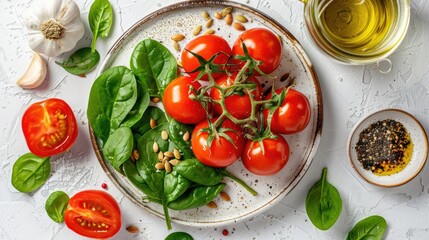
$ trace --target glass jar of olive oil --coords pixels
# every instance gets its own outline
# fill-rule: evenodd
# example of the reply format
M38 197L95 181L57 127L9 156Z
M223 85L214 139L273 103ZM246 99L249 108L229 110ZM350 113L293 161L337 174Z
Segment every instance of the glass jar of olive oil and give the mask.
M409 0L301 0L306 4L305 9L305 19L308 32L316 45L331 57L344 63L351 64L364 64L373 63L385 58L393 52L399 45L403 39L407 31L410 18L410 5Z

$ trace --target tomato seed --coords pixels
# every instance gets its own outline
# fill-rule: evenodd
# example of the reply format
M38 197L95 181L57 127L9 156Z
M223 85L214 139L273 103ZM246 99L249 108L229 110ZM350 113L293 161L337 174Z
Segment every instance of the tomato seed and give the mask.
M101 186L103 189L107 189L108 185L106 183L102 183Z

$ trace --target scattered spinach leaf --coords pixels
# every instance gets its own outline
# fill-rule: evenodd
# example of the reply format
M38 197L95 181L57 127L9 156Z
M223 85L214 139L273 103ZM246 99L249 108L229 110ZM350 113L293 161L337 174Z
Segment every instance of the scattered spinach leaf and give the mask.
M212 186L199 186L189 189L177 199L169 203L168 207L174 210L182 210L200 207L205 205L211 201L222 191L226 184L222 183Z
M174 168L179 174L193 182L206 186L212 186L220 183L223 177L223 175L214 168L202 164L199 160L195 159L188 159L183 161Z
M157 41L150 39L145 39L136 46L131 56L130 67L137 77L148 90L150 95L153 96L162 97L164 91L168 84L177 77L177 61L172 53L167 48Z
M322 176L320 180L310 189L307 195L305 205L307 214L314 226L321 230L327 230L334 225L340 215L342 208L342 201L339 193L336 188L327 181L327 168L322 169Z
M64 214L69 202L70 198L65 192L61 191L58 191L51 193L47 200L46 201L45 205L45 209L48 215L52 220L56 222L61 223L64 221Z
M150 124L150 120L151 118L155 120L158 126L159 125L169 122L168 121L166 115L160 108L152 106L149 106L144 113L142 117L139 122L138 122L132 127L132 131L133 131L135 135L138 135L138 139L151 129Z
M89 72L96 66L100 59L100 54L96 50L92 53L91 48L87 47L78 50L74 53L66 60L62 63L58 62L56 62L58 65L62 67L68 72L75 75L83 75Z
M145 194L147 195L148 199L157 201L154 201L160 203L160 200L158 194L157 194L151 190L151 189L138 172L137 169L136 164L135 164L129 159L123 163L123 170L126 176L130 182Z
M107 37L110 31L112 25L113 19L113 10L111 5L108 0L95 0L91 6L88 16L88 20L93 37L91 45L91 51L94 52L96 45L96 40L100 37Z
M21 192L31 192L35 190L45 183L49 177L51 168L50 161L50 157L44 158L35 155L31 153L28 153L23 155L17 159L13 166L11 183L14 187Z
M167 203L172 201L176 199L186 191L190 185L190 181L176 172L174 169L172 172L165 175L164 182L164 195L165 193Z
M109 137L106 142L103 148L103 153L104 157L117 172L122 172L121 166L124 162L128 160L132 153L134 144L133 140L133 136L130 127L120 127L113 132Z
M348 234L347 239L345 240L361 240L365 239L378 240L382 240L387 226L387 224L384 218L380 216L375 215L365 218L358 222Z
M101 141L103 145L111 133L119 127L120 123L124 120L135 104L137 99L137 84L134 74L127 68L122 66L118 66L109 69L102 73L94 82L91 88L87 112L89 122L95 134Z
M174 232L170 234L164 239L167 240L194 240L192 236L189 234L185 232Z
M137 122L139 122L150 103L150 97L148 92L146 88L145 90L139 81L137 81L137 99L135 104L121 124L121 126L133 127Z

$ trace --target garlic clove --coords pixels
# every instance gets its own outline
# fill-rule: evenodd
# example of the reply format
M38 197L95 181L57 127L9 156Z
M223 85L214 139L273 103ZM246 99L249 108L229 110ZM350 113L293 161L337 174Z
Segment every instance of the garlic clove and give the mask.
M45 61L41 56L41 55L35 52L33 55L29 66L25 72L16 82L16 84L22 88L27 89L32 89L37 87L41 85L45 79L47 71L47 65Z

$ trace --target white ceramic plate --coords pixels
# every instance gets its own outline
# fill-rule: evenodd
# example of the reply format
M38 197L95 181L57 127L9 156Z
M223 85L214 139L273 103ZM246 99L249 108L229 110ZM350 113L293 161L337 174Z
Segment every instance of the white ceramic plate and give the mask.
M233 6L235 15L239 13L244 15L251 21L245 24L246 28L261 27L270 29L283 38L283 58L279 69L271 75L278 76L288 75L290 80L294 79L293 87L307 96L311 106L311 117L310 122L306 129L298 134L286 136L291 149L291 156L286 166L279 174L269 177L256 176L247 171L239 160L227 169L231 172L241 178L258 192L258 196L253 196L241 187L226 179L227 187L223 190L230 195L232 202L223 201L219 198L215 199L219 208L213 209L205 207L184 211L170 211L170 216L175 222L187 225L198 226L214 226L232 223L259 213L278 202L296 186L307 170L317 149L320 140L322 123L322 98L319 83L313 67L302 48L294 37L283 27L267 16L254 9L234 2L214 1L187 1L166 7L153 13L139 21L120 37L108 53L99 74L110 67L120 65L129 66L129 59L134 48L142 39L151 38L161 42L179 59L180 55L172 46L171 36L177 33L186 34L186 39L180 42L182 49L192 37L192 32L195 26L200 25L204 26L206 21L200 16L203 9L213 16L213 12L219 12L227 6ZM125 177L118 173L103 159L91 130L91 134L95 151L100 162L107 174L127 196L140 206L158 216L163 217L163 210L159 204L142 202L142 193L129 182ZM217 34L225 38L231 45L240 33L231 26L226 26L225 21L215 19L213 27ZM269 80L261 79L262 83ZM286 82L277 81L282 85ZM266 89L270 86L266 84Z
M423 168L427 159L428 153L428 140L424 129L416 118L410 114L402 110L396 109L386 109L370 114L354 127L348 141L348 156L353 167L361 177L362 177L368 182L375 185L386 187L393 187L405 184L413 179ZM358 161L355 147L359 139L359 135L361 132L372 124L378 121L386 120L387 119L391 119L403 124L403 125L409 133L412 141L414 145L411 160L403 170L397 173L387 176L379 176L372 173L372 171L364 169L361 163Z

